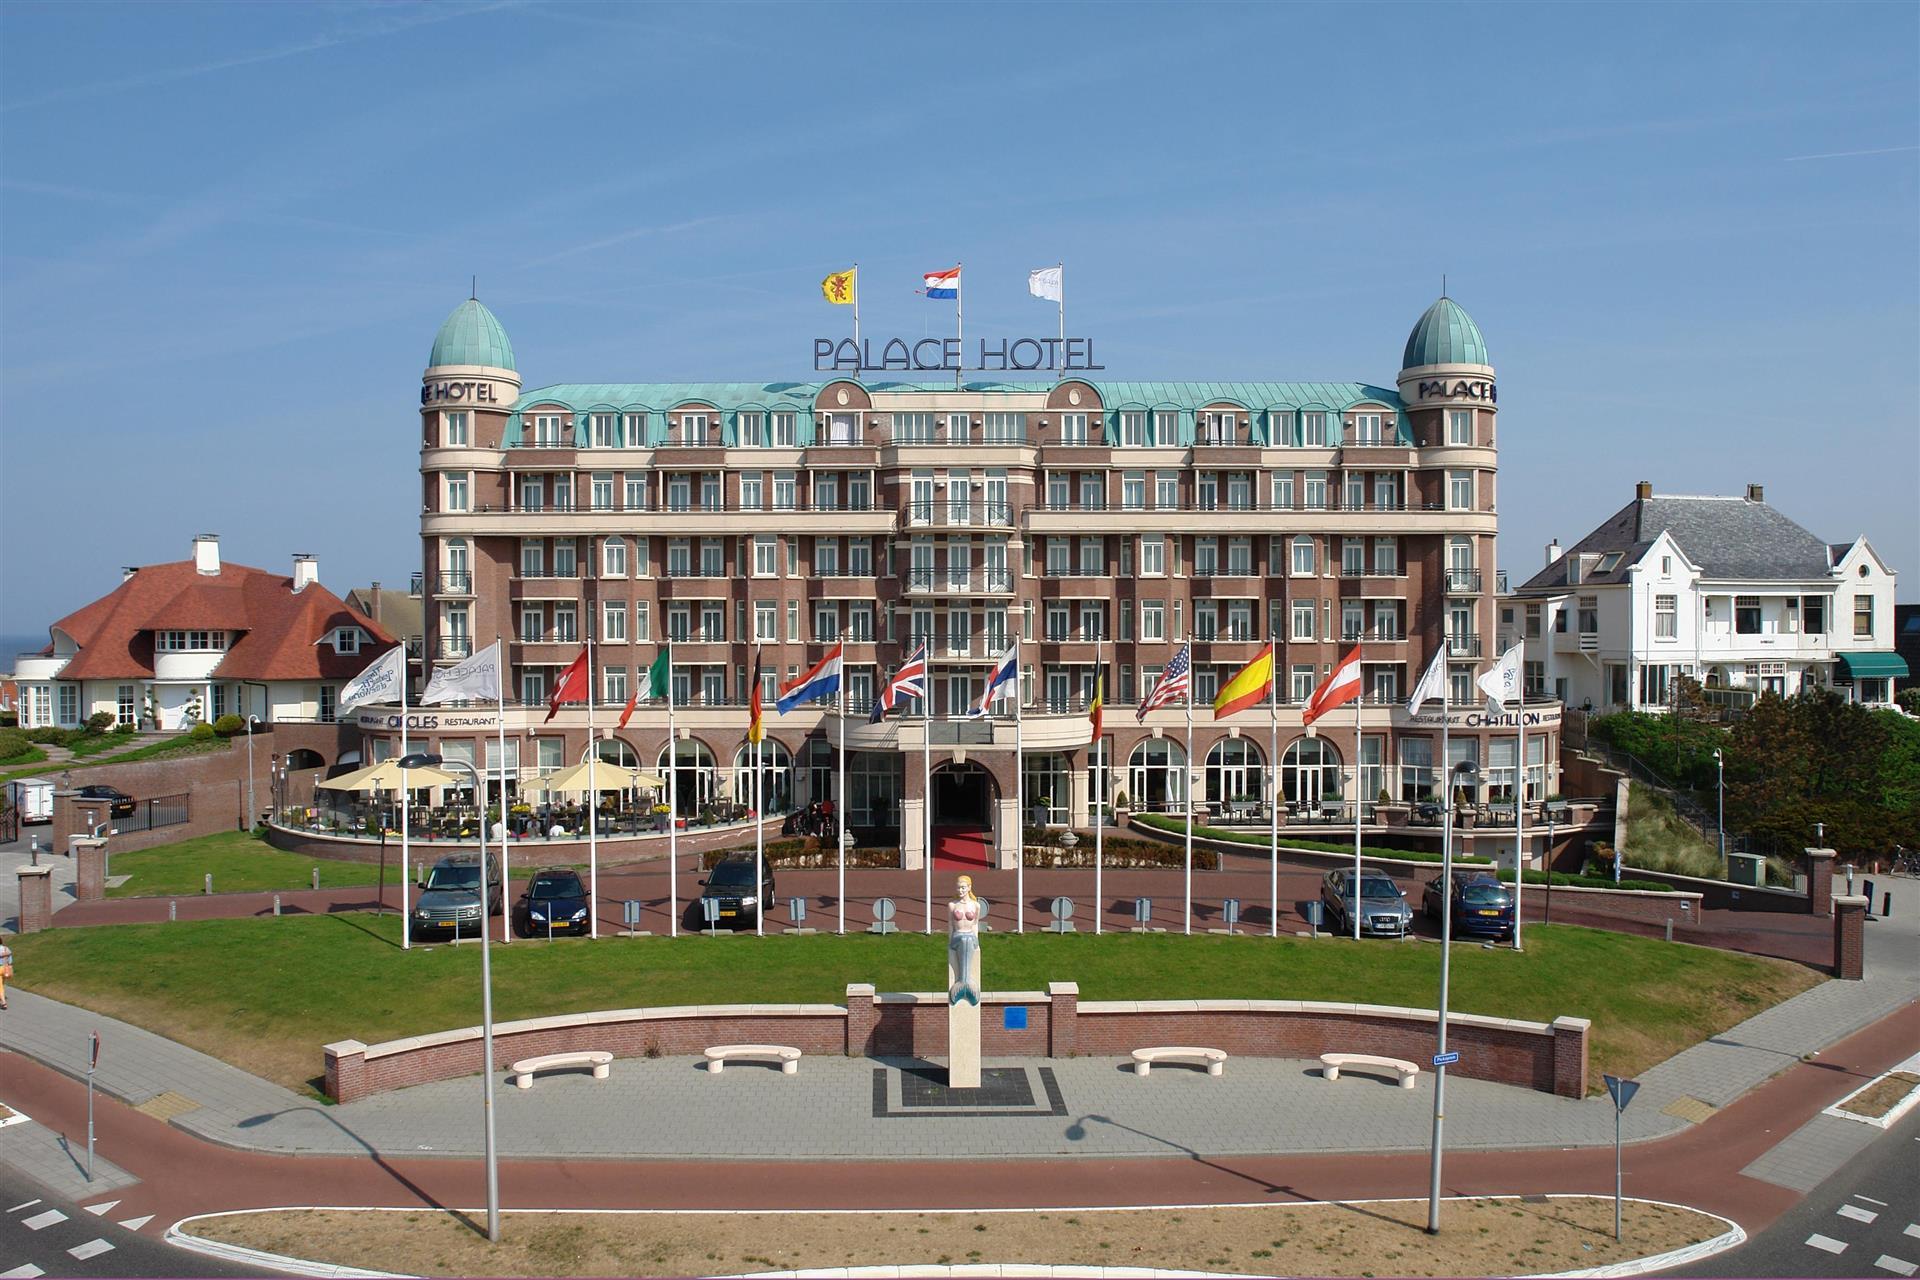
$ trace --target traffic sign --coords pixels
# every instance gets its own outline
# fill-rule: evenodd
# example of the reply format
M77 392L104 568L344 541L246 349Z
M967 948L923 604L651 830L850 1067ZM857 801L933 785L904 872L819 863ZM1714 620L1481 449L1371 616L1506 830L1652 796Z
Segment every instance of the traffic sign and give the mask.
M1603 1075L1607 1090L1618 1111L1625 1110L1641 1086L1640 1082L1608 1075Z
M1457 1050L1434 1055L1431 1061L1434 1067L1453 1065L1459 1061L1461 1055Z

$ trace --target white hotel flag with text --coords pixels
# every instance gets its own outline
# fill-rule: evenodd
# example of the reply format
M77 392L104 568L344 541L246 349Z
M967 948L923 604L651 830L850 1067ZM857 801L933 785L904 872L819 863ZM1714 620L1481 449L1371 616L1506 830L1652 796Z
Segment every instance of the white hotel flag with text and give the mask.
M1063 301L1063 266L1054 266L1031 270L1029 274L1029 291L1031 296L1057 302Z
M1414 689L1408 705L1409 715L1419 715L1426 702L1438 699L1445 705L1447 698L1447 649L1445 639Z
M1488 697L1490 708L1501 712L1521 702L1522 676L1522 644L1517 643L1506 651L1490 669L1477 678L1477 685Z
M498 701L501 696L499 657L500 641L496 642L454 666L440 670L433 675L420 701L423 706L458 700L479 701Z
M393 703L402 701L406 673L405 646L396 646L379 657L343 688L338 696L337 711L343 713L365 703Z

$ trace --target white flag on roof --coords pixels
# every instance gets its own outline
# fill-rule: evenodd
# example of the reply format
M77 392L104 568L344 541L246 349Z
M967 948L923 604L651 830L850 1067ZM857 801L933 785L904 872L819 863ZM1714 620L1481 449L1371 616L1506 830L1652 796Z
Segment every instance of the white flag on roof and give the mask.
M405 646L395 646L372 663L342 689L338 697L337 710L344 713L364 703L387 703L401 701L406 674Z
M1447 694L1447 643L1444 639L1425 672L1413 690L1408 709L1410 715L1418 715L1427 701L1438 699L1445 705Z
M436 671L420 701L423 706L458 700L491 701L500 699L499 640L454 666Z
M1058 302L1063 301L1063 266L1057 266L1031 270L1029 274L1029 293L1035 297Z

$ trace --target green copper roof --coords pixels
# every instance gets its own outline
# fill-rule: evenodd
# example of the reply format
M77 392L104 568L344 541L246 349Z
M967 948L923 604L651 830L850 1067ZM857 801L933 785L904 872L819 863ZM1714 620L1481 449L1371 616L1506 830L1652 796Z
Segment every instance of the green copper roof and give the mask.
M1479 328L1467 313L1448 297L1443 296L1426 311L1415 325L1406 343L1402 369L1441 364L1465 364L1490 366L1486 344Z
M490 310L475 299L469 299L458 306L442 325L433 344L427 367L470 365L515 370L513 351L504 329Z

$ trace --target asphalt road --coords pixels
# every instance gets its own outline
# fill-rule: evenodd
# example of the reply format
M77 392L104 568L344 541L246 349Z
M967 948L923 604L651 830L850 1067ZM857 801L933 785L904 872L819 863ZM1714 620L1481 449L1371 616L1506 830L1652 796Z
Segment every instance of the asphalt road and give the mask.
M113 1205L100 1215L80 1204L45 1191L36 1183L0 1165L0 1278L63 1277L219 1277L279 1274L273 1272L251 1271L168 1245L160 1237L167 1224L155 1218L126 1217L109 1192L86 1202L94 1206Z
M1665 1274L1682 1276L1912 1277L1920 1270L1920 1168L1920 1109L1916 1109L1746 1245L1698 1264Z

